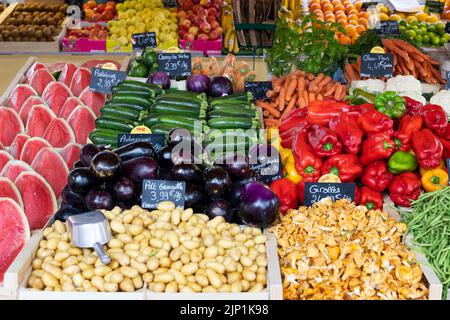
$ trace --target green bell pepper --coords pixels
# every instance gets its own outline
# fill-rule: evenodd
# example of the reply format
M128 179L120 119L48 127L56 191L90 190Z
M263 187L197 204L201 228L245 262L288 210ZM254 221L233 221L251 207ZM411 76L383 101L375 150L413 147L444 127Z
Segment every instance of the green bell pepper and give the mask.
M345 99L349 101L351 105L360 105L369 103L373 104L375 100L376 96L376 95L373 94L365 91L359 88L357 88L353 90L353 94L347 97L348 98Z
M129 72L128 75L132 77L147 78L149 74L149 71L146 65L137 60L135 60L132 64Z
M417 169L417 162L416 157L412 154L407 152L401 151L397 151L390 157L388 163L389 171L394 174L399 174L405 172L411 172Z
M393 119L400 119L406 112L406 102L404 98L398 95L393 91L387 91L383 93L376 96L374 103L375 108L380 112L388 116Z
M157 61L157 56L153 48L149 47L146 47L143 54L142 59L142 63L148 67L148 68L152 68L152 67Z

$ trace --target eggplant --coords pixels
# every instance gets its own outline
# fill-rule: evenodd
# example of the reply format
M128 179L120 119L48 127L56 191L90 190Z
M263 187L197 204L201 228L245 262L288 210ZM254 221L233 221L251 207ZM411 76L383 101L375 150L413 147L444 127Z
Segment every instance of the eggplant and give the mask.
M122 162L118 155L111 151L102 151L97 154L93 157L91 164L91 168L97 177L101 179L106 179L114 177L120 170Z
M159 150L157 158L158 160L159 165L163 168L169 169L169 170L173 167L172 158L171 159L172 153L172 148L169 146L165 146Z
M188 208L194 208L205 204L208 200L206 195L202 187L198 185L194 184L189 184L186 186L185 195L185 207Z
M96 145L92 144L86 144L81 148L80 155L80 160L84 167L90 167L92 160L95 155L101 151Z
M92 211L93 210L101 209L110 210L113 208L113 199L112 197L107 191L99 189L94 189L87 193L85 200L87 208Z
M68 184L71 190L79 194L85 194L93 188L97 182L97 180L93 173L87 168L77 168L72 170L69 174L68 179Z
M159 169L158 179L161 180L174 180L173 176L170 169L165 168L161 167Z
M151 143L143 141L138 141L125 145L112 151L117 154L122 160L122 161L126 161L132 159L145 156L150 157L156 158L156 153Z
M55 214L55 219L60 221L62 222L66 222L67 219L71 216L83 213L83 210L81 210L77 208L65 205L66 206L61 206L61 207Z
M191 132L186 129L180 128L174 128L169 132L168 137L168 145L172 148L176 145L183 141L187 140L192 141L193 139Z
M132 180L136 184L141 184L144 179L157 179L159 171L159 167L157 162L151 157L140 157L123 162L122 167L122 175Z
M205 190L208 195L213 198L217 198L220 197L230 190L232 183L231 179L227 171L221 167L215 166L205 170Z
M240 195L242 191L242 189L245 184L239 181L235 181L237 182L233 182L229 192L226 193L225 198L230 204L234 207L238 205Z
M220 166L224 167L228 172L233 179L241 179L246 178L249 172L250 168L249 161L247 157L243 155L239 155L238 154L234 155L231 155L222 159L221 159L217 161L222 161L222 165L221 163Z
M74 164L72 169L79 168L89 167L90 166L86 166L80 161L82 160L77 160Z
M186 149L181 149L177 151L172 150L171 157L173 165L186 164L191 164L195 163L195 159L193 154L192 154L189 149L189 153Z
M81 194L75 192L71 189L69 184L67 184L63 189L61 193L61 197L63 202L67 203L67 204L79 209L84 210L86 209L85 200L85 196Z
M194 164L180 164L173 166L173 167L171 171L173 178L174 179L178 181L184 181L194 183L202 183L203 181L202 171Z
M134 188L135 186L132 180L128 178L124 177L120 177L115 181L114 182L111 187L111 193L114 199L120 201L126 201L131 199L134 195L135 190Z
M209 205L207 209L206 213L210 219L212 219L218 216L220 216L224 218L226 222L231 222L233 219L233 212L231 207L229 203L223 199L214 199Z

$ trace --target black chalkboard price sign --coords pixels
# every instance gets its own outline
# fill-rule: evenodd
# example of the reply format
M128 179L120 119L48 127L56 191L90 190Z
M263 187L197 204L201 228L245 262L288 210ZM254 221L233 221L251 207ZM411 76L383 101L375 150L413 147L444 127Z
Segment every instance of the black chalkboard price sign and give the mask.
M92 72L91 80L90 85L90 90L93 91L103 93L111 93L112 88L125 80L127 76L126 72L120 71L110 70L98 68L92 68L91 72Z
M121 147L128 144L139 141L143 141L151 143L156 152L158 152L161 148L165 146L165 138L164 134L118 134L117 144L119 148L120 147Z
M379 36L392 36L397 37L400 35L400 31L399 26L397 21L381 21L378 26L377 25L376 31Z
M144 179L142 187L142 198L141 207L145 209L155 209L160 202L166 201L170 201L174 203L178 207L184 208L185 196L186 182L182 181L158 180L154 180Z
M269 157L262 162L258 160L257 163L250 163L250 168L256 172L260 175L261 182L268 184L278 179L282 178L282 173L281 156L277 157L272 157L274 158Z
M355 183L317 183L305 182L304 193L304 203L307 207L326 198L330 198L335 201L342 199L348 199L352 202L354 200L355 190Z
M156 34L153 32L147 32L143 33L140 33L132 34L132 37L131 41L133 50L142 50L146 48L146 47L150 47L155 48L157 45Z
M178 7L178 3L177 0L163 0L164 7L167 8L173 8Z
M244 86L245 92L251 92L255 100L266 100L270 99L266 96L267 91L272 90L272 82L270 81L256 81L254 82L245 82Z
M392 54L382 54L366 53L368 54L363 54L361 59L360 76L363 77L375 78L382 77L391 78L393 74L394 58Z
M171 76L190 76L192 70L191 53L157 53L157 61L159 66L159 70L164 72Z
M426 1L425 5L428 10L428 12L433 13L438 13L440 14L444 12L445 4L446 3L435 0L426 0Z

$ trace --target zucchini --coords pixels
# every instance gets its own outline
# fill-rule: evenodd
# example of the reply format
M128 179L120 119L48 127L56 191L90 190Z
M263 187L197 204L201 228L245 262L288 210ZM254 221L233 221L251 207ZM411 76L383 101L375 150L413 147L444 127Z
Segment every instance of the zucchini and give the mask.
M155 97L155 93L152 91L137 90L133 90L128 88L124 88L120 89L117 89L111 93L113 93L113 96L122 95L137 95L143 97L147 99L154 99Z
M252 141L258 141L258 133L256 129L249 130L239 129L212 129L205 134L205 141L208 142L225 141L233 139L242 139L244 137Z
M255 110L251 110L245 109L246 110L238 109L229 109L227 110L215 110L208 112L207 117L209 119L224 117L233 117L243 118L241 117L250 118L258 118L257 112Z
M209 104L205 101L201 101L197 99L193 99L184 97L168 97L160 96L154 101L157 102L161 102L169 104L182 106L186 106L199 109L202 108L207 108Z
M215 102L217 103L211 102L210 105L211 109L215 109L213 110L224 108L232 107L244 109L256 109L256 107L253 103L247 102L236 101L230 100L231 101Z
M198 110L194 108L187 106L178 106L163 102L155 102L150 109L150 112L159 115L174 115L190 117L195 118L205 118L206 114L205 110L203 109Z
M125 108L115 107L103 107L100 112L102 116L111 116L122 117L130 120L137 121L138 121L140 116L140 112L135 110Z
M109 117L100 117L95 120L96 127L99 128L129 132L135 127L131 124L124 123L122 120L119 120L115 118Z
M205 150L208 151L216 153L229 153L229 151L235 152L236 151L247 151L257 143L253 141L245 140L247 141L242 141L230 143L216 143L214 142L206 145Z
M251 102L254 100L253 96L251 92L246 92L248 93L237 93L220 97L214 98L213 98L209 101L213 102L218 101L235 100L247 102Z
M188 118L184 116L171 116L173 115L165 116L156 116L152 115L143 119L143 124L149 128L155 125L160 123L169 124L174 128L179 127L185 128L193 132L195 128L195 123L200 121L201 125L200 130L202 130L204 125L205 125L205 121L200 120L197 118Z
M118 95L113 95L112 99L110 100L111 102L122 103L135 104L144 107L148 108L150 107L152 103L150 100L138 95L130 94L116 94Z
M121 82L117 87L119 86L123 88L129 88L139 90L144 90L149 89L154 91L156 95L160 95L163 91L161 87L157 85L151 84L149 84L142 82L134 80L126 80L122 82Z
M123 123L129 124L130 125L135 126L139 125L139 123L134 121L130 119L125 118L117 116L118 115L108 115L107 118L109 118L114 121L119 121ZM107 117L105 116L99 116L102 117Z
M151 127L150 129L153 134L165 134L166 136L167 137L169 133L173 128L174 130L174 126L169 124L164 123L160 123Z
M217 118L208 120L208 126L212 128L223 129L251 129L251 128L255 129L259 127L259 121L256 119L249 118L245 118L241 117L242 118L228 117L223 117L221 118Z
M117 146L117 135L121 133L119 132L118 132L110 130L96 129L96 130L90 133L89 137L92 142L97 145L110 145L114 147Z
M197 99L202 101L205 100L206 102L206 94L204 93L197 93L188 91L172 90L168 90L170 91L165 91L165 93L159 97L173 97L177 98L177 97Z
M109 101L103 106L106 107L116 108L117 107L122 108L126 108L138 111L143 111L147 110L147 107L140 105L132 103L116 102Z

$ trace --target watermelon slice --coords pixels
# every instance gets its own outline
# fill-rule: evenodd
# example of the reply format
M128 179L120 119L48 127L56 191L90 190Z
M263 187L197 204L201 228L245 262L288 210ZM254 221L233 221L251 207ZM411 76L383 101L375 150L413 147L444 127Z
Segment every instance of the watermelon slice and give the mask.
M72 96L70 89L65 85L63 83L54 81L48 84L42 95L43 98L55 114L59 114L64 104L68 98Z
M75 134L76 138L76 142L82 144L86 144L89 135L95 128L95 121L96 117L94 113L90 108L83 106L78 106L70 115L67 121L72 128Z
M50 108L44 105L37 105L33 106L29 114L26 127L26 132L29 136L34 137L39 136L37 137L42 137L52 120L56 118L56 116Z
M21 108L19 112L19 115L25 126L32 107L35 105L46 105L46 103L41 97L35 96L30 96L24 103Z
M66 163L70 171L73 167L75 162L79 160L80 158L81 145L74 143L68 143L60 153L61 157L62 156Z
M52 74L46 69L37 69L33 74L30 80L30 85L35 89L39 96L41 96L47 86L50 82L55 81L55 80Z
M24 127L22 122L18 114L14 109L5 107L0 107L0 142L4 146L10 146L14 140L17 134L24 132Z
M20 160L21 160L31 165L31 164L35 157L41 149L47 147L51 147L50 143L43 139L39 137L32 137L26 141L24 145L20 156Z
M90 107L97 117L100 115L100 110L104 105L106 101L106 97L103 93L96 92L89 90L89 86L81 93L79 97L82 102L89 107Z
M22 172L15 181L15 183L21 194L24 205L24 209L31 230L41 229L57 209L57 203L56 198L50 186L42 176L34 172Z
M72 129L65 119L59 118L54 118L50 124L44 134L44 138L54 147L59 148L57 147L64 148L68 143L75 142L75 135Z
M33 75L36 70L43 69L47 69L47 68L44 64L37 62L35 62L26 73L24 83L29 84Z
M30 86L25 84L18 84L9 95L7 101L7 105L12 108L18 113L24 103L30 96L34 96L38 95L36 91Z
M69 116L74 109L80 105L84 105L82 101L77 97L71 96L73 97L68 98L61 109L60 114L57 116L66 120L67 120Z
M0 150L0 172L5 167L10 160L14 160L13 156L11 154L4 150Z
M1 172L0 175L2 177L8 178L14 181L21 173L26 171L30 172L34 172L34 169L28 164L23 161L19 160L10 160L4 167Z
M31 137L24 133L19 133L21 134L18 134L12 143L9 149L9 151L14 158L15 159L20 159L20 156L24 145L26 141Z
M74 73L70 86L70 88L74 96L79 96L84 89L89 87L89 86L91 79L91 71L88 69L84 68L80 68Z
M30 237L30 227L23 209L12 199L8 198L0 198L0 212L2 213L0 216L0 231L2 229L0 245L0 283L2 283L4 278L4 274L22 249L26 242Z
M58 81L63 83L67 86L70 87L71 82L74 74L77 70L78 68L77 66L71 63L67 63L62 70L58 79Z
M23 210L23 203L21 195L19 191L14 183L11 179L4 177L0 177L0 198L4 197L13 199Z

